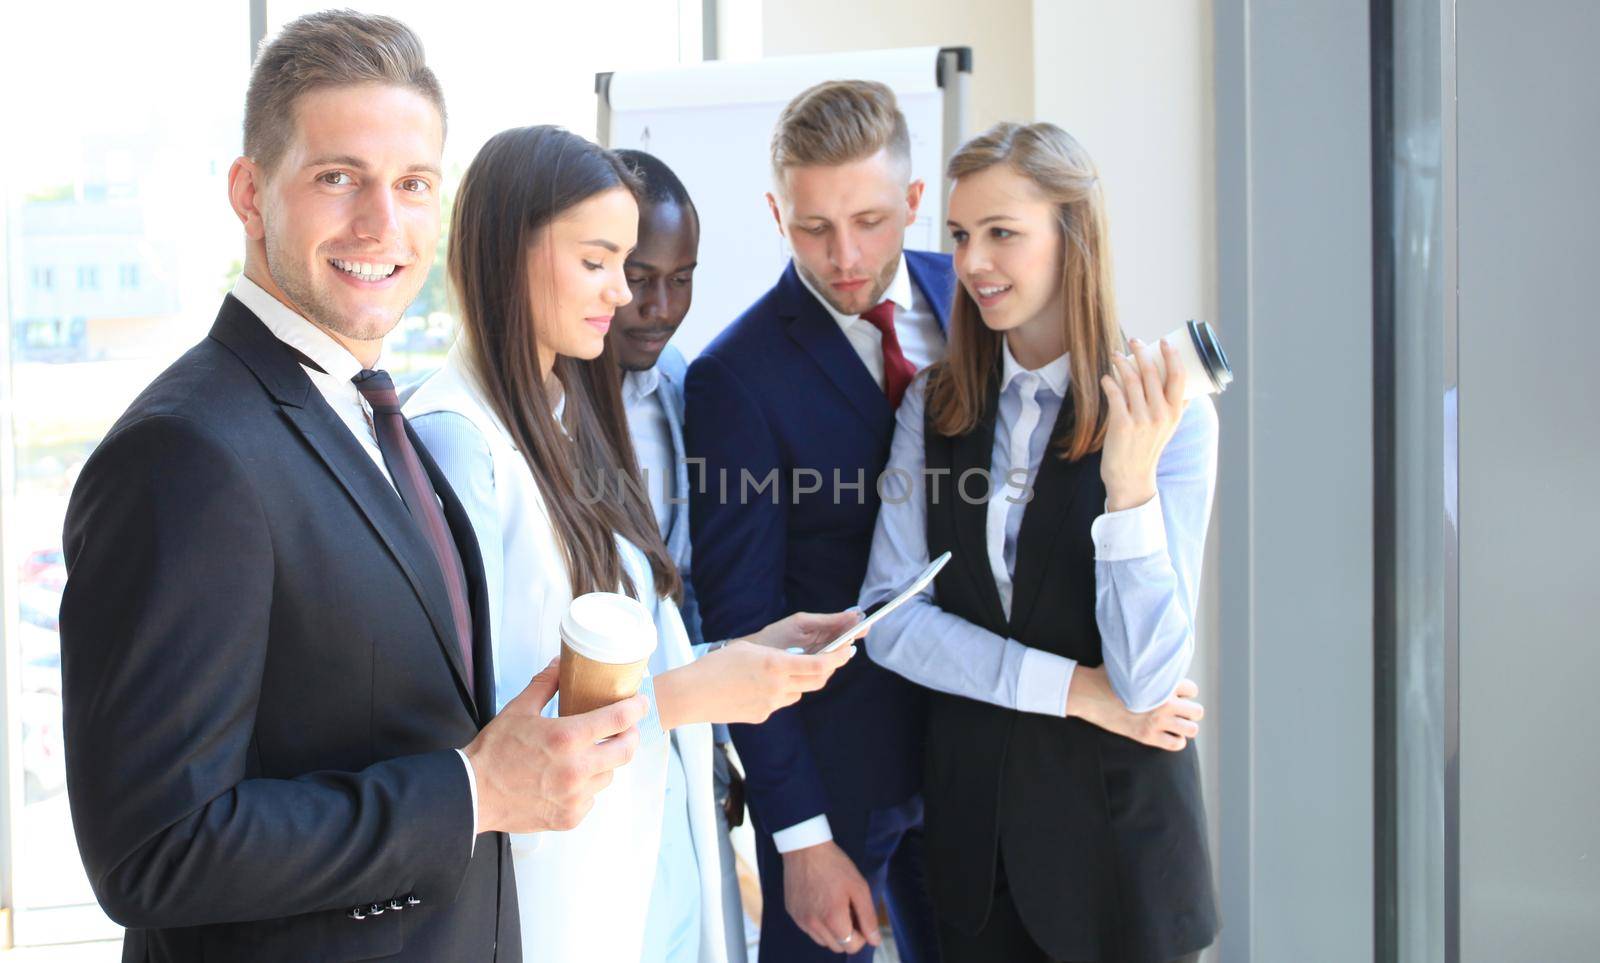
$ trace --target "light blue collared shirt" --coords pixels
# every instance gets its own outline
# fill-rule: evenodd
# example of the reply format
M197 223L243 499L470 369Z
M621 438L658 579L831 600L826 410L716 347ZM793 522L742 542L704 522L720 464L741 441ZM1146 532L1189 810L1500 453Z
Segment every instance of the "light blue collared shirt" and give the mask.
M658 392L661 377L657 366L644 370L627 372L623 380L622 394L628 426L643 484L663 540L667 539L672 519L673 499L686 497L686 493L674 491L677 477L674 446L666 412Z
M1216 475L1217 418L1209 397L1192 400L1158 463L1157 495L1140 507L1099 516L1090 528L1096 554L1096 611L1106 672L1116 694L1132 712L1147 712L1170 698L1192 663L1198 583ZM995 634L940 608L932 585L880 623L865 641L873 660L928 688L1022 711L1063 716L1075 661ZM1017 543L1027 502L1024 493L1042 460L1070 380L1066 355L1033 372L1023 368L1005 347L991 470L994 481L986 525L988 562L1008 617ZM881 488L883 498L860 602L865 607L890 598L928 563L924 474L924 373L910 386L897 413L897 428Z

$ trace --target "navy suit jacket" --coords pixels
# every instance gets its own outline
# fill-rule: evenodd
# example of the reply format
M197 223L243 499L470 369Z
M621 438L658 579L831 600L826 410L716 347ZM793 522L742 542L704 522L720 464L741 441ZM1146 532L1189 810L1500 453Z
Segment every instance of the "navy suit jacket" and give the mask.
M895 413L833 317L803 285L792 262L775 286L724 331L689 367L686 384L686 445L690 458L704 459L703 473L691 471L691 518L695 587L705 639L743 636L795 611L832 612L856 605L867 564L879 502L875 483L888 458ZM764 724L730 727L746 771L750 803L757 825L771 833L825 813L842 845L865 831L866 812L902 802L921 789L923 698L918 687L870 661L864 651L838 672L826 688L775 714ZM912 282L944 325L956 282L948 255L905 251ZM761 488L775 471L775 486Z

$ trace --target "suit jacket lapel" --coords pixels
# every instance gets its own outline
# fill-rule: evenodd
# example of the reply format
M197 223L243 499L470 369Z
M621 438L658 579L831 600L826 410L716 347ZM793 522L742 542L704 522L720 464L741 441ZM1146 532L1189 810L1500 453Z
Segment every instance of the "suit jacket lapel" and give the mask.
M441 572L432 552L398 494L345 426L315 391L306 408L283 407L283 412L346 490L396 560L426 612L466 705L477 714L469 691Z
M914 284L931 307L944 335L948 340L949 332L949 315L954 294L952 278L930 268L926 268L916 252L906 252L907 266Z
M473 652L476 716L481 725L495 715L495 686L487 587L477 537L465 508L451 487L446 476L431 456L408 421L405 427L435 492L439 495L445 516L460 557L467 582L473 625ZM465 680L458 671L457 678L464 695ZM448 655L458 654L458 647L448 647ZM448 612L448 597L444 601Z
M872 378L853 347L833 317L801 283L792 262L779 283L787 299L782 308L788 319L788 332L791 338L811 356L823 373L859 413L866 424L886 440L892 434L894 416L884 392Z
M248 309L230 295L211 334L243 360L278 403L283 414L342 485L396 561L425 610L468 710L477 715L472 694L468 689L441 571L424 537L392 485L302 371L291 353Z

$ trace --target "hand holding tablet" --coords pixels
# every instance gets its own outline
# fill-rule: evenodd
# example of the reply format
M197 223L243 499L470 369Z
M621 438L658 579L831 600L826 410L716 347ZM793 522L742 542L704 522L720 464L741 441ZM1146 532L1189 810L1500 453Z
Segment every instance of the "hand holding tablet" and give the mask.
M867 617L845 631L821 648L812 651L818 654L833 651L866 635L872 627L897 608L921 592L950 560L952 554L947 551L931 561L898 595L880 606ZM806 650L790 647L789 652L800 653Z

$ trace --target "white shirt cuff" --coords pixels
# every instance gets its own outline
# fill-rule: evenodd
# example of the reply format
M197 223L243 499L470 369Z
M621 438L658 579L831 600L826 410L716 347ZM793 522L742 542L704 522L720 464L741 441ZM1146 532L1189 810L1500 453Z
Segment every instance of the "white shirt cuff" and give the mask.
M1017 687L1017 710L1058 717L1065 717L1071 678L1077 664L1074 660L1039 649L1029 647L1024 650Z
M468 853L475 853L475 845L478 828L479 803L474 768L463 750L457 748L457 752L465 766L472 803L472 821L473 831L471 839L471 847Z
M800 823L778 831L773 834L773 843L778 852L782 854L832 841L831 827L825 814L820 814Z
M1138 507L1116 512L1108 512L1096 518L1091 527L1091 536L1098 561L1116 561L1143 558L1165 550L1167 541L1159 493Z

